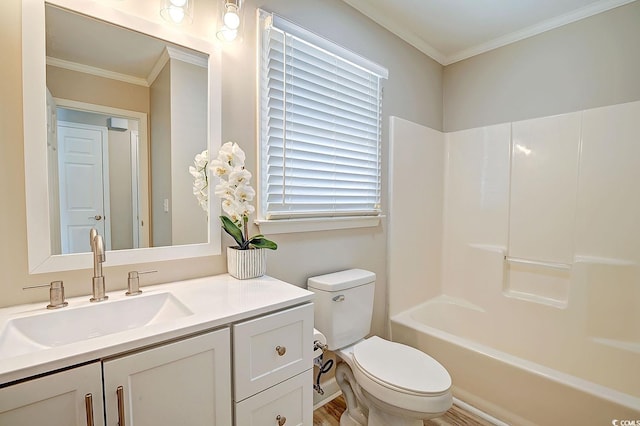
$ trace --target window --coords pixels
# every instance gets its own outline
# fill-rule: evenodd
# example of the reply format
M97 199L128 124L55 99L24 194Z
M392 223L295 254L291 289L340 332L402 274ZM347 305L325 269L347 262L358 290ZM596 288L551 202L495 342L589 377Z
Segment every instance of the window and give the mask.
M380 212L381 165L381 105L382 95L381 80L387 77L387 70L276 15L260 11L260 70L259 74L260 164L259 218L266 220L312 218L377 216Z

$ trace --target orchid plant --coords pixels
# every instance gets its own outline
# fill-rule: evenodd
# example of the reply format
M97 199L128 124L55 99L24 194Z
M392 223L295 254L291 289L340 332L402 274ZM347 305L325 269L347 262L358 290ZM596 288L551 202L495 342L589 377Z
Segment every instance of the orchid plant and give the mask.
M201 208L208 213L208 175L207 171L209 160L209 155L208 150L205 150L195 156L194 162L194 166L190 166L189 169L190 174L194 177L193 193L196 197Z
M215 188L215 194L222 199L222 207L227 216L220 216L222 227L238 244L236 248L242 250L257 248L277 249L277 244L260 234L249 237L248 230L248 218L255 210L251 203L255 196L255 192L250 184L251 174L244 166L246 155L236 143L228 142L221 147L217 158L210 161L207 150L195 156L194 165L188 169L194 178L194 184L193 191L201 207L206 211L208 210L208 170L212 171L219 179L219 184Z

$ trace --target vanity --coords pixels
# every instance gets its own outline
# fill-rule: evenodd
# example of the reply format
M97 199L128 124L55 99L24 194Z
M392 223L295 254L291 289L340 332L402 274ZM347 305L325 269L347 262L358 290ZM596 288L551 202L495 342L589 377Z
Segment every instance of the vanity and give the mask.
M312 403L313 297L311 292L267 276L248 280L237 280L226 274L147 287L139 295L126 297L124 291L108 292L109 300L91 304L88 296L69 299L67 307L48 311L44 303L0 309L0 425L128 425L289 425L312 425Z

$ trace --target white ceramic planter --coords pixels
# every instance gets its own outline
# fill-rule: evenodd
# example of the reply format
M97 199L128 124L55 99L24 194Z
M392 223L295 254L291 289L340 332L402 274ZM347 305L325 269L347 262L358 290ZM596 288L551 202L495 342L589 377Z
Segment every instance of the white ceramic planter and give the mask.
M239 250L232 247L227 247L227 261L228 273L232 276L238 279L248 279L258 277L264 275L266 272L266 249L258 248L243 250Z

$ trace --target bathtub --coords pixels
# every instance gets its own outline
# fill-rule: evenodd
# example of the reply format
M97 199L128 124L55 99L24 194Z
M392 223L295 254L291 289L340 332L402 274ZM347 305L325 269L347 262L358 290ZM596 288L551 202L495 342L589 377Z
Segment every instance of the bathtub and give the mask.
M466 300L442 295L391 317L391 334L392 340L415 347L427 353L442 363L452 376L454 396L460 401L508 424L523 425L611 425L613 420L631 420L640 425L640 371L640 352L637 347L622 345L589 337L566 339L562 327L554 327L543 314L535 321L528 321L528 328L524 331L520 325L525 323L519 315L532 313L520 308L517 301L511 304L511 310L488 312ZM536 339L526 339L532 333L536 333Z

